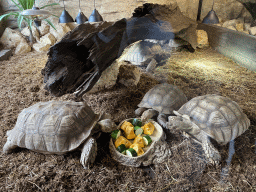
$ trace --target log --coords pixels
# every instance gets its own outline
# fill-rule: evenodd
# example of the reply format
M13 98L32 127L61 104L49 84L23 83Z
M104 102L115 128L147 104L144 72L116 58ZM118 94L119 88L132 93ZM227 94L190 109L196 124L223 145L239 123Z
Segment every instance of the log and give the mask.
M126 19L122 19L114 23L103 22L91 24L91 23L82 24L66 34L61 40L49 49L48 56L48 60L42 72L44 77L45 89L55 96L61 96L67 93L74 93L79 97L90 90L99 79L103 71L113 63L122 53L127 46L139 40L149 39L164 40L169 40L178 37L188 42L189 46L189 50L194 51L197 43L196 28L196 22L184 16L176 4L172 5L145 4L135 9L132 18Z

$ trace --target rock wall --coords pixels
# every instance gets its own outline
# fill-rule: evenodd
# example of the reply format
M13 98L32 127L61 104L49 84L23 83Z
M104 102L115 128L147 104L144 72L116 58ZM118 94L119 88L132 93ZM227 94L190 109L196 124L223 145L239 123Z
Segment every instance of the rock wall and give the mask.
M152 3L167 4L177 2L182 12L187 16L195 20L196 20L197 16L199 0L95 0L95 6L96 8L106 21L115 21L124 18L131 17L134 9L135 8L145 3ZM214 9L220 19L225 21L226 20L235 19L239 17L244 17L247 21L251 19L251 17L247 10L240 3L235 0L215 0ZM52 3L59 3L60 5L48 8L52 13L59 16L63 10L63 0L36 0L36 5L40 7L41 6ZM79 10L79 1L69 0L64 1L66 9L74 19L77 15ZM82 12L88 17L89 17L94 8L94 0L80 0ZM203 0L202 10L201 15L201 19L203 19L211 9L213 0ZM11 0L7 0L3 1L0 1L0 4L3 8L4 12L12 11L16 9ZM17 27L14 20L10 19L9 26L13 28Z

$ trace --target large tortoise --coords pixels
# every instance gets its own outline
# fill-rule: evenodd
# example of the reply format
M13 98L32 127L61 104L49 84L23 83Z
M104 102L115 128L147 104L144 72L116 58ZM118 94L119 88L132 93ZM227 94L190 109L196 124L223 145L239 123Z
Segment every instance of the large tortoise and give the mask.
M3 153L8 153L17 147L25 148L45 154L63 154L76 149L82 146L82 151L80 161L84 168L89 168L89 165L93 163L96 157L97 151L97 147L96 138L99 136L100 130L104 132L110 132L116 128L115 123L109 119L104 119L104 115L95 114L91 108L85 102L63 101L50 101L46 102L40 102L23 110L19 115L15 126L13 129L7 132L7 141L3 148Z
M177 86L166 83L162 83L164 84L159 84L155 86L146 93L142 100L138 105L139 108L135 110L135 114L137 115L141 115L142 122L155 117L153 116L157 116L157 120L159 124L165 128L166 128L166 126L167 120L166 122L167 116L168 116L173 114L173 110L178 110L181 106L187 102L187 99L185 95Z
M169 129L173 129L177 128L184 131L196 141L201 144L206 155L210 162L214 164L218 164L221 159L221 157L218 151L211 142L210 139L211 138L221 145L224 145L232 141L246 131L250 125L250 121L236 102L233 101L229 98L213 94L208 94L210 95L199 96L192 99L183 105L178 111L174 112L177 116L169 116L167 126ZM233 148L229 153L231 159L234 152Z

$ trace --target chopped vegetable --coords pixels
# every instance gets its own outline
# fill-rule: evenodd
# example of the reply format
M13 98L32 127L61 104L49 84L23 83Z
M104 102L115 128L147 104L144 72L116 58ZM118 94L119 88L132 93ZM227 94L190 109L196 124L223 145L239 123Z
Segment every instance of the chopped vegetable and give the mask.
M124 137L122 136L118 137L118 138L115 142L115 146L116 148L122 144L124 144L126 148L129 148L131 144L132 146L132 143Z
M144 137L143 135L143 141L146 146L148 146L152 141L151 137L149 135L145 135Z
M136 143L134 144L133 144L129 147L133 149L137 152L137 154L138 156L144 154L144 153L143 149L139 146L140 145Z
M130 122L126 121L123 121L125 122L121 125L121 129L124 131L125 131L127 127L134 127Z
M133 144L137 144L141 147L143 148L145 145L144 146L143 136L142 138L141 134L137 135L137 136L134 140Z
M120 153L125 154L126 154L126 150L127 150L126 146L123 144L121 144L121 145L117 147L117 149Z
M124 130L126 138L129 139L134 139L136 136L134 132L134 127L126 127L126 128L125 132Z
M144 133L144 134L151 135L153 134L155 128L153 124L150 122L141 127L143 129Z
M136 157L137 156L137 152L132 148L130 148L126 150L126 154L131 157Z
M135 128L134 126L135 134L136 135L143 134L143 132L144 132L142 128L138 126L136 126Z
M141 127L142 126L142 122L138 119L134 118L133 120L132 118L132 124L133 126L137 126Z
M111 136L113 139L117 139L120 135L121 137L121 131L119 130L114 130L115 131L112 131Z
M122 125L121 128L125 133L126 138L129 139L134 139L136 136L134 132L134 126L129 122L125 121Z

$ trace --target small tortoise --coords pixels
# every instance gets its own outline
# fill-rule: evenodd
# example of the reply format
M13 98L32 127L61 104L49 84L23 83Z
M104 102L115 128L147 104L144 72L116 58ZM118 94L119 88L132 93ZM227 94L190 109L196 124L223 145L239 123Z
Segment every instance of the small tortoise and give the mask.
M177 86L166 83L162 83L164 84L159 84L154 87L147 92L140 103L138 105L139 108L135 110L135 114L138 115L142 114L141 118L143 122L154 117L158 115L157 120L159 124L165 128L166 128L167 119L166 115L170 115L173 114L173 110L178 110L181 106L187 102L187 99L185 95Z
M17 147L25 148L45 154L63 154L76 149L82 146L82 151L80 161L84 168L89 168L89 165L93 163L96 157L97 151L97 147L96 138L100 135L99 131L110 132L116 128L115 123L109 119L103 119L102 115L95 114L91 108L85 102L63 101L51 101L47 102L41 102L29 107L25 109L19 114L15 127L11 130L7 132L7 141L3 148L3 153L8 153Z
M157 65L156 56L156 54L164 54L164 52L161 47L160 45L151 42L140 40L130 45L126 48L121 56L120 55L119 61L128 61L134 65L136 65L143 68L145 67L147 72L150 72L154 70Z
M170 129L177 128L183 131L193 138L193 139L201 144L206 155L206 156L212 164L218 164L221 158L220 154L210 141L210 137L211 138L217 141L220 145L224 145L232 141L246 131L250 125L250 121L247 117L242 111L238 104L230 99L229 98L213 94L208 94L210 95L199 96L192 99L183 105L179 110L174 112L178 116L169 116L167 126ZM233 153L235 149L232 149L231 153Z

